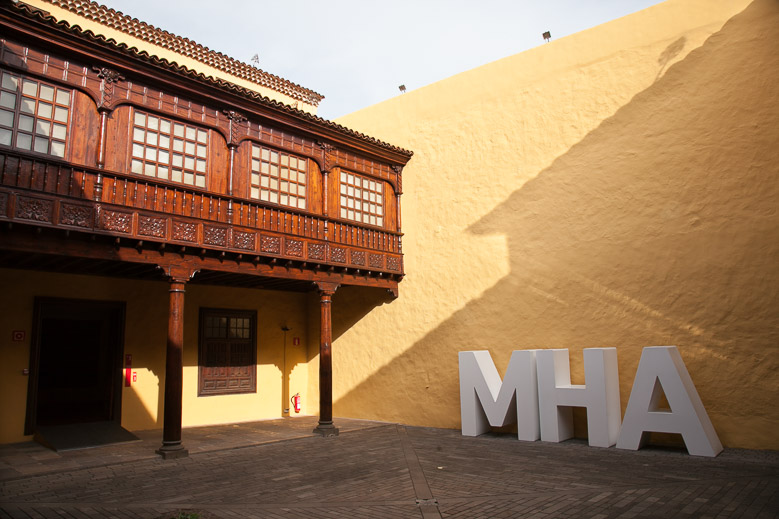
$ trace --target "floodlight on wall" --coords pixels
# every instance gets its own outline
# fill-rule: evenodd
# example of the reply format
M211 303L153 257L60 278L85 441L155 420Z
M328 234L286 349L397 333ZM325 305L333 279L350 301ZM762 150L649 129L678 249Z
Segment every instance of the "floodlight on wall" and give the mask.
M403 84L398 86L399 90L401 93L405 93L406 91L406 86Z
M542 36L546 42L549 42L550 38L551 40L551 35L550 31L547 31L543 33Z

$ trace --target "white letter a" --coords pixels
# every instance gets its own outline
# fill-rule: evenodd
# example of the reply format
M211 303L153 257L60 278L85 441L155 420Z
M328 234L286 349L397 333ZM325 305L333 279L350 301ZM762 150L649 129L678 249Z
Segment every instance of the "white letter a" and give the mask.
M648 432L681 433L689 454L713 457L722 451L722 446L676 346L656 346L643 348L642 353L616 447L622 449L637 450L646 442ZM662 387L671 408L670 412L659 410L657 404L660 395L658 384Z

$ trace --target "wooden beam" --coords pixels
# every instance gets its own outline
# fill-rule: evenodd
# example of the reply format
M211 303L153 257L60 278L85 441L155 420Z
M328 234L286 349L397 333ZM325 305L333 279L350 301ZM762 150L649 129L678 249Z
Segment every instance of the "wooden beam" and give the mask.
M117 248L112 240L98 239L76 239L74 234L69 239L57 233L50 232L39 235L14 231L0 231L0 249L10 251L30 253L49 253L53 255L154 265L173 262L194 270L210 270L227 273L320 283L332 283L337 286L344 285L373 287L397 290L398 282L388 277L381 278L360 276L328 269L318 270L311 265L306 269L289 269L280 264L248 263L240 263L234 260L176 252L167 252L154 249L136 249L135 244L123 243Z

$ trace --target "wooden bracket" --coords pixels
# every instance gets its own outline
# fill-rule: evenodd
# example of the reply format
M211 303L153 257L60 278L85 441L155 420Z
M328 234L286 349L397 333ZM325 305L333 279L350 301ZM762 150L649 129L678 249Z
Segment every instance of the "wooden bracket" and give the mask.
M166 277L168 277L172 282L185 283L191 280L193 276L199 272L199 269L194 269L188 265L184 264L168 264L166 265L157 265L157 268L162 269Z
M314 285L316 286L320 293L324 293L333 295L340 286L340 284L333 282L318 281L314 281Z

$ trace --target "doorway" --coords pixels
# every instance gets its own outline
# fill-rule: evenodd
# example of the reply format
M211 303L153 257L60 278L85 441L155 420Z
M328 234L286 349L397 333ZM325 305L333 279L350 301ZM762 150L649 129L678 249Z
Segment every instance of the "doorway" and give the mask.
M67 299L36 298L31 349L29 385L25 434L34 434L38 428L43 427L99 422L121 422L121 389L125 304L121 302Z

